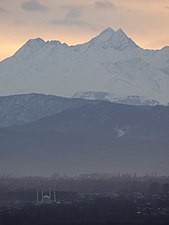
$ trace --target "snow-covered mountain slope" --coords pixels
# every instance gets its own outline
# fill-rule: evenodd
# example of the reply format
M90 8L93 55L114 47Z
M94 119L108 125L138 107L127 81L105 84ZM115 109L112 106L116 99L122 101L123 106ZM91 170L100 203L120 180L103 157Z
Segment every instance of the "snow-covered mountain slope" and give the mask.
M108 27L107 29L87 43L74 46L69 46L58 41L50 41L46 42L39 38L30 40L11 57L0 63L0 95L7 95L23 93L33 93L31 92L50 94L68 97L77 96L75 97L97 98L101 95L101 99L118 102L140 104L162 104L167 105L169 102L169 47L165 47L160 50L145 50L136 45L120 28L117 32ZM106 93L104 97L99 93Z

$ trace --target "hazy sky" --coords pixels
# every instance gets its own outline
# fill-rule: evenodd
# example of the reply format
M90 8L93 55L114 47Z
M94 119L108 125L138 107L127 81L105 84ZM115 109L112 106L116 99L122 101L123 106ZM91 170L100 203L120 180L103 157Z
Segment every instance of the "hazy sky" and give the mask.
M114 29L122 28L139 46L146 48L160 48L165 45L169 45L169 0L0 0L0 26L1 30L0 35L0 60L1 60L11 55L29 39L32 38L40 37L45 40L49 40L53 39L72 44L82 43L87 41L99 33L104 29L110 26Z

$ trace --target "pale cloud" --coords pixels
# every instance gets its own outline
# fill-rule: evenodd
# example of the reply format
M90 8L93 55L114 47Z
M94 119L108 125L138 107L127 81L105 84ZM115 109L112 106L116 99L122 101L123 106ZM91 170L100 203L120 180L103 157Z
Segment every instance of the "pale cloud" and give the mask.
M117 10L125 13L140 13L144 11L138 8L136 8L125 6L120 6L116 9L119 9Z
M48 7L47 6L42 4L40 1L36 0L26 0L28 1L24 1L21 6L22 9L26 11L44 11L48 10Z
M169 10L169 6L165 6L164 8L168 10Z
M94 6L99 9L104 10L111 10L121 12L119 11L123 12L134 13L132 12L136 13L134 12L140 12L142 11L137 9L133 9L129 7L127 7L122 5L118 6L112 2L108 0L102 0L100 1L95 1Z
M7 13L8 12L5 8L1 7L0 8L0 14L3 13Z
M115 4L108 0L103 0L101 1L96 1L94 4L96 7L104 9L111 9L116 10L117 8L115 5Z
M19 26L25 25L25 22L20 20L15 20L13 23L14 25Z
M81 17L84 13L85 9L85 6L81 7L83 6L70 5L65 6L61 7L66 10L66 18L77 18Z
M66 5L61 7L61 9L65 10L66 12L65 16L62 18L57 19L49 21L48 23L63 26L71 26L82 27L86 27L90 29L95 30L97 26L98 25L96 25L92 23L87 21L85 17L85 15L83 19L83 16L85 13L86 10L90 8L88 6L87 4L85 5Z
M71 19L66 18L62 19L58 19L49 21L48 23L56 25L65 26L71 26L82 27L86 27L93 30L96 30L97 26L97 25L90 23L81 19Z

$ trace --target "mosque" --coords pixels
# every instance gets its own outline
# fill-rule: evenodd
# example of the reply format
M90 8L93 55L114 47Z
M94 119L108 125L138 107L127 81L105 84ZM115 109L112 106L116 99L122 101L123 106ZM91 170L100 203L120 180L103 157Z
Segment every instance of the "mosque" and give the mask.
M37 205L46 204L51 204L56 203L56 192L54 188L54 190L50 190L47 192L42 189L44 188L39 189L41 188L37 188Z

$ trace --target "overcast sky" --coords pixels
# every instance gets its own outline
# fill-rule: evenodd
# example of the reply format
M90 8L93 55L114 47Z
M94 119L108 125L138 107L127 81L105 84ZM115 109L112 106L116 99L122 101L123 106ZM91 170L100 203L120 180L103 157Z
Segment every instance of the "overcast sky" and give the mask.
M1 29L0 36L0 60L1 60L11 55L29 39L39 37L43 38L45 40L59 40L68 44L73 44L82 43L87 41L98 34L104 29L110 26L114 29L122 28L125 33L129 36L140 46L146 48L151 48L156 49L169 44L169 0L0 0L0 25Z

